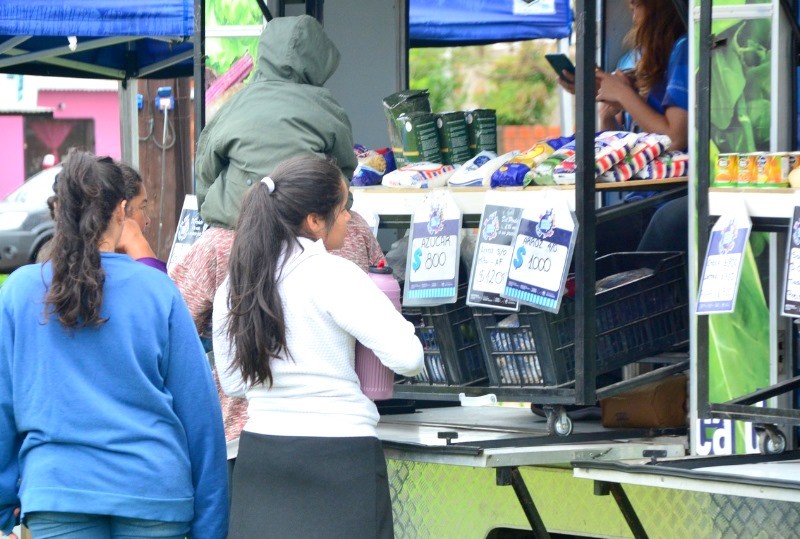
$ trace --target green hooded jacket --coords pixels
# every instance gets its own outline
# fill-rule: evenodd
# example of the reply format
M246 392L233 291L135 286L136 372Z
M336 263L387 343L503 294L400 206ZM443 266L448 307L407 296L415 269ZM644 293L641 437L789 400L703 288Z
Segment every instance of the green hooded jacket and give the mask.
M304 15L297 17L278 17L269 22L263 32L259 42L257 69L252 81L225 103L203 130L198 143L195 165L197 199L201 215L209 225L233 229L237 221L243 196L247 188L271 172L281 161L299 154L308 153L333 157L347 179L351 178L357 163L353 150L352 129L347 115L328 90L322 87L338 67L340 54L319 23L312 17Z

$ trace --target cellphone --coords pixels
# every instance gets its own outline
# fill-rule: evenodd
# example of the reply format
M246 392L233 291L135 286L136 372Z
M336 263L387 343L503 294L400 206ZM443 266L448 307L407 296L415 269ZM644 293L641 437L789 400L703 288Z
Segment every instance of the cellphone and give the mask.
M575 67L571 60L563 53L556 54L545 54L546 59L557 73L559 77L563 79L563 71L567 71L571 74L575 75Z

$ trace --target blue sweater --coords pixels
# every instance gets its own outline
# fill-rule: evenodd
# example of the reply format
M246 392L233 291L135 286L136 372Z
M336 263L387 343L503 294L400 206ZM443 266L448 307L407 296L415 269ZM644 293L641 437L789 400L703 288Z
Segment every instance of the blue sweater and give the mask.
M102 265L106 275L102 313L109 320L99 327L67 331L52 314L45 320L44 299L52 274L50 263L26 266L14 272L0 289L0 531L10 533L13 523L12 510L21 504L23 514L38 511L89 513L174 522L191 522L191 537L224 538L227 532L226 452L220 408L210 370L191 317L176 287L165 274L117 253L102 253Z

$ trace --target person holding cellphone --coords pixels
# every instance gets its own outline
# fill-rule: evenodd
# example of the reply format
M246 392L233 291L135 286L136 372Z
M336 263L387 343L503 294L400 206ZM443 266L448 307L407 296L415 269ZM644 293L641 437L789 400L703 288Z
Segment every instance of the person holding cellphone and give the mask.
M628 0L632 18L632 26L624 41L632 48L612 73L596 70L597 98L599 109L599 130L617 130L638 131L668 135L671 141L668 150L686 151L688 144L688 39L683 21L672 0ZM688 204L686 196L664 203L646 222L646 226L636 248L641 251L660 250L686 251L688 239ZM598 239L629 236L631 230L642 230L642 225L629 221L610 225L614 230L605 234L598 228ZM563 70L557 82L568 92L575 93L574 76ZM604 252L619 250L619 241Z

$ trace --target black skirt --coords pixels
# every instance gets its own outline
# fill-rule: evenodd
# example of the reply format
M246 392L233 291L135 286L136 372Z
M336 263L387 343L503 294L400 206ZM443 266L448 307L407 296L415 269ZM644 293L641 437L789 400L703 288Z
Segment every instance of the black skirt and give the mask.
M272 436L242 432L234 473L229 539L282 538L314 538L381 539L393 537L392 511L385 458L380 441L373 437L335 438Z

